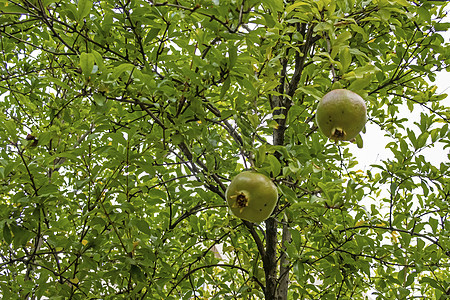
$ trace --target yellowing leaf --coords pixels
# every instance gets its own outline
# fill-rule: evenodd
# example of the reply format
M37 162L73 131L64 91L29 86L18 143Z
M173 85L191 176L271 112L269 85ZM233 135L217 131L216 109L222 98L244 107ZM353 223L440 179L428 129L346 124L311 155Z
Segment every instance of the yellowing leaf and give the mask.
M399 235L398 233L394 231L394 232L391 233L392 238L395 243L398 243L398 235Z
M359 221L355 224L355 227L361 226L361 225L365 224L365 221L361 220Z
M88 241L84 239L84 241L83 239L81 243L85 246L88 244Z
M78 284L79 283L79 279L75 277L76 278L69 279L70 282L74 284Z

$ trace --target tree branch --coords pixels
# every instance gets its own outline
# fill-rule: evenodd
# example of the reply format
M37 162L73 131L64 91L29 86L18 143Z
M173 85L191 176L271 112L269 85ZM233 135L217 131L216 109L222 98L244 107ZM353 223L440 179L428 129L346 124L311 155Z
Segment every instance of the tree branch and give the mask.
M446 249L439 244L439 240L437 238L436 240L424 234L422 234L410 231L403 229L396 228L389 226L390 227L383 226L363 225L359 225L361 226L356 226L340 230L340 232L343 232L349 230L361 229L365 228L379 230L384 230L407 233L412 236L415 236L423 238L429 241L439 247L446 255L450 257L450 249Z
M281 243L281 248L279 272L279 280L278 278L279 286L278 284L276 299L279 300L286 300L288 295L289 283L289 275L290 265L289 267L290 262L287 256L286 252L287 244L291 242L291 233L288 225L287 218L285 215L284 219Z
M262 242L254 227L253 223L243 220L244 225L247 227L250 232L250 233L256 244L259 252L262 258L264 258L266 254L263 243Z

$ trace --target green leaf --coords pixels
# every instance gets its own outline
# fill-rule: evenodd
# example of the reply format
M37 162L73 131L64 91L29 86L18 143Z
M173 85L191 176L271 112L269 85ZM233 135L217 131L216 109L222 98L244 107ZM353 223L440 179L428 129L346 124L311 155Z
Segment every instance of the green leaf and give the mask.
M302 245L302 238L300 232L296 230L291 230L291 232L292 240L295 246L297 251L299 251Z
M355 139L356 139L356 141L357 147L361 149L362 147L363 149L363 140L360 134L358 134Z
M420 280L422 284L423 283L426 283L433 287L434 288L442 291L445 292L445 291L439 282L438 283L435 279L428 277L424 277Z
M279 187L284 196L286 197L289 202L294 203L298 201L296 193L290 188L284 185L279 185Z
M281 171L281 164L277 158L274 155L270 154L267 157L268 160L270 164L273 175L275 177L279 175Z
M25 245L34 235L33 233L17 225L11 224L11 230L13 234L13 243L15 247L19 247Z
M146 44L150 43L159 33L161 29L162 28L156 27L152 28L151 28L149 32L148 32L144 42Z
M16 125L14 121L9 119L8 120L4 120L3 123L4 127L5 127L8 134L11 139L12 137L12 140L16 140L17 136Z
M450 23L448 22L439 22L434 25L434 28L438 31L446 31L450 29Z
M24 8L22 6L16 5L12 2L8 1L4 1L6 2L0 4L0 12L6 13L17 14L25 14L29 12ZM2 4L4 5L1 5Z
M431 22L431 15L430 11L426 8L422 6L421 6L417 8L417 11L420 18L426 21Z
M422 133L421 133L417 139L417 149L423 148L425 145L429 136L429 134L428 132L424 132Z
M91 53L87 53L83 52L80 56L80 64L82 71L82 72L86 79L87 78L92 74L94 65L95 59L94 55Z
M93 1L91 0L78 0L77 8L78 16L78 21L80 21L84 18L89 15L90 12L93 5Z
M395 0L395 2L403 6L408 7L412 5L406 0Z
M362 35L364 41L367 41L369 39L368 34L364 29L364 28L359 26L355 24L351 24L350 27L355 33L358 33Z
M348 40L352 37L352 33L348 31L345 31L340 34L339 34L335 40L333 40L333 47L338 47L342 45L346 44L347 40ZM333 54L332 57L333 58L334 58Z
M43 82L54 83L60 87L61 87L66 90L70 90L70 86L66 83L57 78L51 77L45 77L44 79L43 77Z
M91 53L94 57L95 63L100 71L103 71L104 67L105 67L104 64L102 55L98 52L94 50L93 49Z
M3 238L4 240L8 245L11 244L12 240L12 236L11 231L7 223L4 223L3 230Z
M288 14L297 8L301 6L304 6L309 7L310 5L309 3L301 1L296 1L296 2L288 6L285 11L286 13L287 14Z
M266 4L272 11L273 12L280 12L284 9L284 5L282 0L263 0L262 2Z
M345 48L342 48L339 54L339 58L342 66L342 68L341 70L344 75L346 73L352 61L352 59L350 51L348 47L343 47Z
M398 288L399 294L399 299L406 299L409 294L410 294L410 290L404 287L400 287ZM408 286L407 284L406 286Z
M438 224L438 220L434 218L432 218L430 217L428 221L430 226L432 229L433 233L437 233Z
M59 190L58 186L54 184L48 183L46 184L44 184L39 190L40 195L54 195L58 194Z
M238 78L238 80L237 80L241 86L248 90L251 94L256 95L258 94L258 92L251 81L245 77L241 77L243 78Z
M304 264L302 262L298 261L297 260L294 264L293 271L294 269L294 273L298 281L301 282L302 279L304 275Z
M229 68L232 69L236 62L237 58L237 47L233 45L230 45L228 50L229 60Z
M119 78L124 72L130 72L136 67L132 64L128 63L123 63L113 69L112 76L111 76L113 80L115 80Z
M276 23L272 15L268 14L263 14L264 19L266 23L267 27L272 28L274 27Z
M138 229L138 230L148 235L152 235L152 231L150 229L150 225L145 220L141 219L136 219L132 221L134 222L133 223Z
M134 280L140 282L145 282L145 275L142 271L140 267L136 265L131 265L130 270L131 275Z

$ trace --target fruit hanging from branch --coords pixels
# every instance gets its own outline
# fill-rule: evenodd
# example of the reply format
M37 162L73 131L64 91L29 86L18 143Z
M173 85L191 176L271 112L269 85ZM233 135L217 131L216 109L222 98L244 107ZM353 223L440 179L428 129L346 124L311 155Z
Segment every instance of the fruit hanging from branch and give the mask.
M231 182L227 189L225 194L228 205L233 213L236 216L244 220L257 223L264 221L271 215L276 205L278 197L277 187L272 181L271 179L264 175L253 171L244 171L236 176Z
M321 132L330 139L337 141L353 141L362 129L363 129L367 119L366 115L367 111L365 103L361 96L349 90L343 89L337 89L329 92L319 102L316 113L316 122Z

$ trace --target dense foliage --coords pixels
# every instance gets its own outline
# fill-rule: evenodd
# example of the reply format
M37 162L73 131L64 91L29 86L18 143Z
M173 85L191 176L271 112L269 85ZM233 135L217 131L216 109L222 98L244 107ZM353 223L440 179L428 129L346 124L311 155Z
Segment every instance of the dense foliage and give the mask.
M370 293L379 299L443 299L450 294L450 199L449 162L444 153L450 145L449 111L431 83L438 72L450 68L450 47L438 32L448 30L450 24L444 22L446 1L364 0L154 0L0 0L0 238L0 295L5 299L184 299L365 299ZM375 124L393 141L386 145L393 155L369 169L361 171L351 151L370 151L354 148L348 143L332 143L319 133L314 123L315 109L320 98L335 87L353 90L366 100L369 124ZM279 188L280 199L272 217L260 225L242 221L230 214L223 195L231 178L245 169L254 169L272 178ZM422 113L414 125L398 112L403 109ZM422 153L431 149L441 149L439 163ZM368 130L361 140L377 138Z

